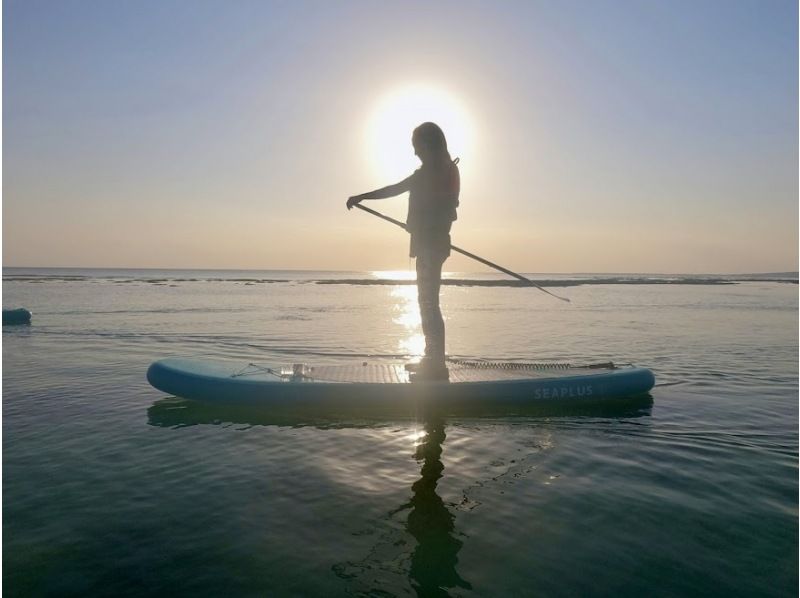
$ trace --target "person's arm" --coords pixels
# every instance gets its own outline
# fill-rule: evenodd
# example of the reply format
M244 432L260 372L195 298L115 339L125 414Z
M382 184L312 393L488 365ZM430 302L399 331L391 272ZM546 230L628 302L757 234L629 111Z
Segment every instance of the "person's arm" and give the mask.
M357 204L364 200L369 200L384 199L399 195L410 190L412 176L398 183L391 185L366 193L350 197L347 201L346 205L348 210Z

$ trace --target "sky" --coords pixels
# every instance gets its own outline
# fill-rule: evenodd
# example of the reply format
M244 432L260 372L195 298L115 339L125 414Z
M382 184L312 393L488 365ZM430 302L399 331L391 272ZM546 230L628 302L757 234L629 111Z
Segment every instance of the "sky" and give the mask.
M532 273L580 272L733 273L797 271L798 267L798 8L795 0L601 0L384 2L141 0L135 2L4 0L3 5L2 261L4 266L377 270L409 268L406 233L366 213L344 209L347 197L398 181L416 168L410 141L412 123L435 119L441 123L462 175L461 207L452 232L453 243L516 271ZM403 220L407 196L366 204ZM457 255L444 266L450 271L481 271L483 267Z

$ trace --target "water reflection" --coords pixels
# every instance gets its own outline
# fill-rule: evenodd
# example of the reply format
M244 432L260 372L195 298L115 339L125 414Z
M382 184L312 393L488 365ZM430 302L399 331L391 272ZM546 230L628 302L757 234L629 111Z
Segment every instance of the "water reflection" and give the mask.
M148 409L148 424L157 427L176 428L197 425L289 426L294 427L311 426L321 428L371 428L403 417L392 415L377 417L351 410L334 412L328 411L292 412L271 410L267 408L250 405L223 405L183 399L176 397L168 397L154 402Z
M416 274L415 270L407 269L409 270L380 270L372 271L370 274L377 279L382 280L416 280Z
M385 443L384 450L402 449L402 462L393 461L391 472L403 475L409 470L408 460L411 456L419 467L419 477L410 484L410 498L369 523L370 534L377 532L376 538L368 543L369 549L359 553L360 558L335 563L331 567L332 572L347 585L349 595L381 595L384 587L404 587L420 596L444 597L472 590L471 583L458 571L459 555L468 538L457 530L458 505L444 501L437 490L446 471L442 457L446 439L445 412L428 410L412 421L422 422L420 427L401 425L399 444ZM321 428L363 428L367 430L393 423L387 435L397 437L396 418L376 418L371 421L358 415L330 417L270 414L266 408L222 406L174 398L158 400L148 410L149 425L175 428L200 424L225 425L235 424L251 426L258 425L315 426ZM636 418L650 415L652 400L648 397L634 402L597 406L564 420L564 425L596 425L594 418ZM324 465L325 472L352 488L355 474L361 486L372 480L376 489L387 483L387 477L375 472L380 468L369 468L369 459L361 459L357 471ZM494 418L486 421L520 421L520 418ZM542 450L539 442L531 450ZM532 425L537 425L533 419L524 418ZM338 452L333 458L342 458ZM396 489L396 479L391 482Z
M413 496L409 502L392 512L392 515L410 509L406 524L406 531L417 540L417 544L412 554L409 575L412 586L419 596L449 596L448 588L471 589L471 585L461 577L456 568L458 562L457 555L463 544L455 532L455 518L436 491L438 481L443 475L444 466L441 459L442 447L446 437L444 419L433 415L425 424L425 433L416 446L415 459L422 463L421 476L412 486Z
M201 402L172 397L156 400L147 411L149 425L161 427L181 427L204 424L220 425L233 424L250 425L307 426L345 428L369 427L421 417L432 422L431 418L447 416L472 417L478 420L486 420L552 417L563 417L625 419L651 416L653 401L650 394L639 397L594 403L578 403L573 405L541 404L533 402L529 405L504 405L501 401L491 406L481 405L438 405L433 411L430 404L407 405L404 410L392 405L370 410L366 409L326 408L320 405L312 409L288 411L250 405L227 405Z
M417 293L416 286L397 286L392 289L390 294L393 300L393 322L401 326L403 330L398 346L399 352L414 357L420 357L424 354L425 340L421 330L421 320L417 300Z

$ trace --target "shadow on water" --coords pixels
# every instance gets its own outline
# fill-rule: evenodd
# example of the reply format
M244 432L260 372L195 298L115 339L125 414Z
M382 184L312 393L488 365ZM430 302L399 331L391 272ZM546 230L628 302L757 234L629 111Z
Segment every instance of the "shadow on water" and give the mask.
M296 411L248 405L224 405L201 402L172 397L156 401L148 408L148 423L153 426L175 428L204 424L217 425L235 424L249 426L313 426L325 428L353 428L386 425L401 420L434 420L441 417L492 418L583 417L616 419L646 417L651 415L653 400L650 394L602 402L583 402L571 404L538 403L527 406L498 403L492 405L480 404L456 405L437 405L435 409L418 405L385 409L320 409Z

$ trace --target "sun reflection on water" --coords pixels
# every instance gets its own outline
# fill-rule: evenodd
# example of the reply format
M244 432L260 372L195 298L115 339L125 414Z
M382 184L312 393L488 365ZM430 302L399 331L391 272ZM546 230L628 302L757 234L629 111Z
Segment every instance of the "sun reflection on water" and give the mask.
M414 447L420 445L427 435L427 433L424 429L422 430L415 429L412 433L405 437L407 441L408 440L412 442Z
M401 353L414 357L420 357L424 354L425 346L425 340L421 330L421 321L417 301L417 290L415 286L404 286L395 286L390 293L395 303L393 310L394 311L393 322L403 327L404 332L399 341L399 349Z

